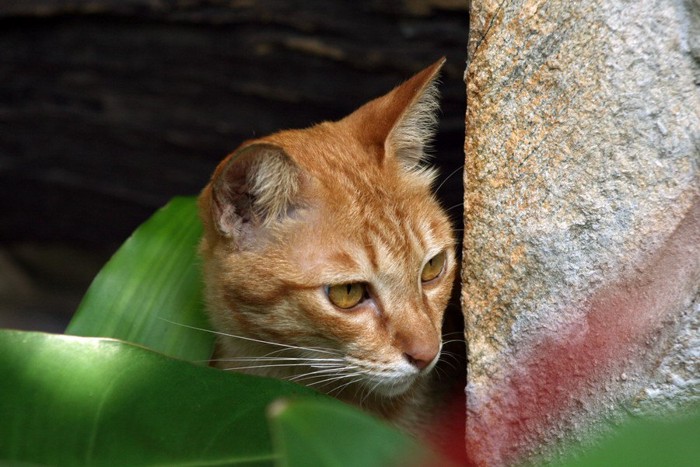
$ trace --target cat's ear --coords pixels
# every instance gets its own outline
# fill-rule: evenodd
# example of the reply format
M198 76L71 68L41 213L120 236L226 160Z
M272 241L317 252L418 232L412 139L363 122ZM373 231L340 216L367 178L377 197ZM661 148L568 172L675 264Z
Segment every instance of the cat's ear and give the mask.
M383 157L395 157L404 168L410 171L420 170L428 148L436 131L438 122L437 113L439 107L438 76L445 61L443 57L385 95L366 104L349 117L356 125L358 137L364 139L367 144L384 148Z
M236 239L239 243L254 233L255 229L268 226L288 215L299 189L299 169L280 146L267 143L253 143L242 148L230 155L217 167L211 182L211 212L212 218L220 234Z
M425 157L426 149L430 144L437 130L439 102L438 76L446 58L442 58L435 63L420 72L391 92L392 104L397 107L397 117L392 128L385 141L385 154L393 154L406 169L414 170L420 166Z

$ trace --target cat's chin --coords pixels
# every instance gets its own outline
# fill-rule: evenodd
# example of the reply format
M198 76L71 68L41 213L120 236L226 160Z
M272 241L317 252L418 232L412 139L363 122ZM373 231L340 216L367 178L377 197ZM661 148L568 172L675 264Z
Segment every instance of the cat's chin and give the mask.
M403 395L413 387L416 382L416 378L412 377L410 378L406 378L399 381L391 380L377 384L376 381L367 383L367 387L373 388L372 391L384 397L391 398Z

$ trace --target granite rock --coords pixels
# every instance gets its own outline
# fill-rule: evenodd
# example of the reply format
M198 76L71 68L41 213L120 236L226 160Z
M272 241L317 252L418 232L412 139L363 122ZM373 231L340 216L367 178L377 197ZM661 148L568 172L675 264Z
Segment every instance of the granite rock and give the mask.
M698 293L700 281L700 198L699 194L700 116L698 27L700 12L697 2L596 0L581 2L519 0L514 2L472 1L468 65L465 75L467 94L463 273L462 301L468 347L467 450L477 465L509 464L517 460L556 456L562 441L593 440L624 412L661 413L687 406L699 398L698 361Z

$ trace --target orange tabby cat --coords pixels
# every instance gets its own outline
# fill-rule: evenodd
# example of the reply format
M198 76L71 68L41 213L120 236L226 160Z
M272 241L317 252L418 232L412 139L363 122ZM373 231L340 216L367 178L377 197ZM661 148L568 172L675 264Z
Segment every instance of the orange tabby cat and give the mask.
M216 365L221 368L296 381L355 404L416 433L427 419L422 412L430 409L431 371L439 358L442 345L441 324L455 274L454 240L448 218L430 191L436 172L424 165L424 150L435 129L437 106L436 78L444 58L380 98L371 101L342 120L322 123L304 130L285 131L246 142L220 163L198 200L205 231L201 244L208 309L212 325L219 334Z

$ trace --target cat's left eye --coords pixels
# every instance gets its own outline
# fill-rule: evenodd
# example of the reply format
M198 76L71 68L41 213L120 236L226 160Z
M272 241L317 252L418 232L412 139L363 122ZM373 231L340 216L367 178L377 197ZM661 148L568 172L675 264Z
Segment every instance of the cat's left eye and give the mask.
M441 252L433 257L425 264L421 273L421 282L428 282L437 278L442 272L444 268L446 259L445 253Z

